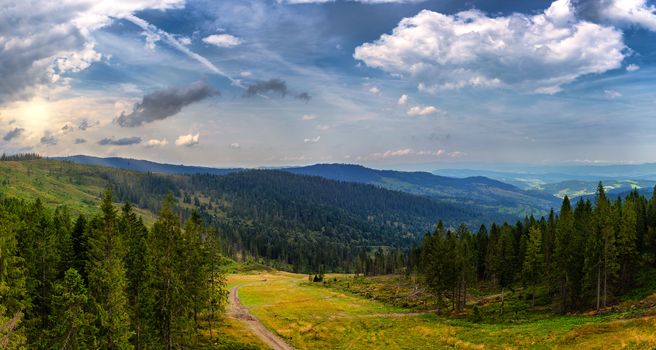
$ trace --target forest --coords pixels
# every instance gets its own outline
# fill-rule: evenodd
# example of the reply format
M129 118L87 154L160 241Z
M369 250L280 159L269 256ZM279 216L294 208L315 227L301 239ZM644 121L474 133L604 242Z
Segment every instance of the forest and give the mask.
M133 171L44 159L33 160L30 155L24 159L8 158L6 172L0 172L0 182L8 188L26 187L34 191L33 198L38 198L46 185L52 183L53 194L63 188L69 188L52 197L51 204L57 206L67 199L70 206L84 204L90 201L87 194L97 197L103 187L110 187L118 202L131 202L137 208L158 214L168 193L172 193L182 219L188 219L195 209L207 225L217 230L222 243L221 248L224 255L239 261L255 259L278 268L303 273L318 272L320 268L337 272L353 272L357 257L363 254L375 253L379 247L391 247L406 250L440 219L449 225L456 225L463 222L476 227L482 222L515 218L511 215L491 215L458 203L434 201L428 198L385 189L371 185L330 180L318 177L297 175L275 170L254 170L219 176L207 174L185 175L171 175ZM95 206L93 199L87 207ZM76 197L81 189L84 195ZM22 196L19 191L12 196ZM21 171L12 168L21 166Z
M216 231L206 228L199 214L193 212L182 226L171 195L164 200L157 221L148 229L129 203L119 209L115 207L113 193L109 189L103 195L99 214L88 218L82 214L74 218L64 206L51 211L38 199L32 202L0 197L0 349L163 349L198 348L201 323L209 324L210 333L226 302L225 278L220 268L222 261Z
M513 225L505 223L501 225L493 224L489 230L483 225L474 235L464 225L454 230L448 229L440 222L434 232L425 235L420 245L410 251L407 261L408 272L417 272L436 297L438 307L446 308L450 300L452 311L461 311L466 304L468 290L484 285L501 292L501 312L503 313L503 292L518 287L525 287L534 306L538 295L542 304L552 304L556 311L563 313L580 310L605 308L635 287L636 277L643 270L656 267L656 196L648 199L634 191L627 198L610 200L600 182L594 201L580 199L573 207L566 196L557 215L553 212L546 218L537 219L530 217ZM547 293L537 293L538 288Z

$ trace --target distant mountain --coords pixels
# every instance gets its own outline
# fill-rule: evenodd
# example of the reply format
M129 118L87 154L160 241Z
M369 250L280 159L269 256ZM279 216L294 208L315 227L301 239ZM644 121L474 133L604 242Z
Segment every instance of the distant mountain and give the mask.
M482 212L493 213L520 217L526 215L543 215L551 208L558 208L560 204L558 199L544 192L524 190L512 185L481 176L475 176L462 179L435 175L427 172L408 172L388 170L377 170L358 165L346 164L317 164L312 166L281 168L280 170L300 175L316 176L328 179L349 182L369 184L388 189L428 197L437 201L462 204L471 206ZM150 161L119 158L102 158L86 156L57 157L56 159L82 164L107 166L124 169L170 174L203 174L224 175L247 170L236 168L227 168L223 169L155 163Z
M577 166L527 167L525 171L518 172L463 169L443 169L434 171L433 174L463 178L476 174L486 176L507 183L512 184L522 189L541 191L562 198L566 195L570 197L586 196L595 192L599 181L603 183L607 190L616 192L629 191L633 188L652 188L656 183L656 164L650 163L646 164L626 165L593 165Z
M236 168L218 168L194 166L179 165L160 163L150 161L116 157L111 157L105 158L82 155L74 155L76 156L58 157L50 157L55 160L70 161L79 164L103 166L129 170L167 174L201 174L224 175L243 170Z
M474 175L488 177L514 185L524 189L546 190L555 195L552 189L545 189L545 185L570 181L595 182L602 181L607 182L632 180L639 181L656 182L656 163L639 164L597 165L538 166L527 165L520 168L509 166L504 170L460 169L440 169L431 173L438 175L462 178Z
M359 165L339 164L319 164L309 166L283 169L296 174L318 176L335 180L370 184L389 189L430 197L438 200L455 202L495 209L499 212L519 215L542 214L553 207L559 207L559 200L552 195L537 191L531 191L523 190L515 186L482 176L475 176L464 178L455 178L435 175L427 172L408 172L370 169Z

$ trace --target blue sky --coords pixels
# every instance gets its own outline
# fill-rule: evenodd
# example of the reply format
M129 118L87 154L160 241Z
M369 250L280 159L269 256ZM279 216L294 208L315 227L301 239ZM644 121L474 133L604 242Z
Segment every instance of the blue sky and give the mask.
M219 166L275 166L329 162L358 163L381 168L428 169L466 165L492 168L496 164L630 163L653 162L656 145L655 111L656 6L646 0L468 1L359 0L355 1L270 0L200 1L168 0L96 1L78 0L17 2L0 5L0 142L4 152L34 151L47 155L85 154L142 158L165 162Z

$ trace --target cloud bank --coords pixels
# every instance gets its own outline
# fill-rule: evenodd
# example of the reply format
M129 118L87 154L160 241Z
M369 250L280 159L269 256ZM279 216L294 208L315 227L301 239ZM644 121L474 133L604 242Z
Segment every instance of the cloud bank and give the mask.
M403 19L391 34L384 34L376 42L363 44L355 49L354 57L370 67L378 68L390 73L414 79L422 91L432 92L469 87L489 87L504 86L518 90L539 93L557 93L563 85L569 83L584 75L604 72L621 67L626 47L622 39L622 32L613 27L597 24L579 19L573 6L569 0L558 0L542 13L530 16L518 13L503 17L490 17L477 10L470 10L451 15L425 10L412 17Z

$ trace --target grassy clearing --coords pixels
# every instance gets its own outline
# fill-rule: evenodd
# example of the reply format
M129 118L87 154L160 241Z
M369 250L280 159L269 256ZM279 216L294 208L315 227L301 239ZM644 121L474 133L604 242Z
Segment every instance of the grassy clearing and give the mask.
M380 293L375 294L376 301L355 292L336 288L342 281L353 281L352 276L326 275L327 283L309 283L305 275L266 272L241 275L229 275L230 286L242 285L239 293L241 301L268 328L299 349L439 349L443 348L486 349L526 348L545 349L555 348L606 349L626 348L637 349L652 349L656 347L656 315L651 312L642 314L623 312L599 316L549 316L547 312L536 318L529 317L512 322L482 323L471 322L468 317L439 317L433 314L411 315L399 315L413 310L379 301L396 299L382 297ZM378 282L367 286L369 293L379 288L394 296L392 290L403 287L383 278L377 278Z
M0 192L6 196L32 201L38 198L47 206L54 207L64 206L74 214L94 215L100 211L98 206L102 193L107 189L107 182L97 175L97 167L75 164L69 162L55 161L44 159L26 161L6 161L0 162ZM150 226L155 220L155 215L149 211L138 208L134 211L143 217L145 225Z

